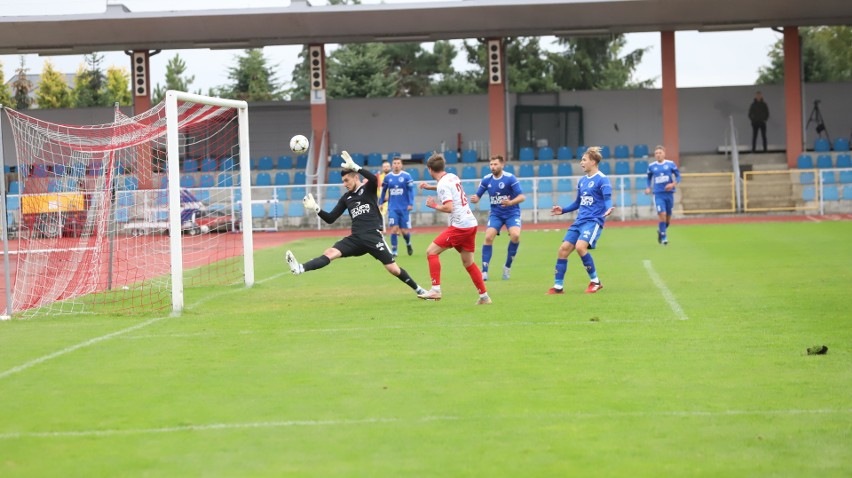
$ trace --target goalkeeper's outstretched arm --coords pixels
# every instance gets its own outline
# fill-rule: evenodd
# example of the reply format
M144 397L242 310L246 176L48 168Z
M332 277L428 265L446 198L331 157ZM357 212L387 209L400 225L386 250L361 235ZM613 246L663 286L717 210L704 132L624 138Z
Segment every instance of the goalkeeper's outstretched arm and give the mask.
M320 210L317 214L322 220L328 224L334 223L343 213L346 209L346 204L342 196L338 201L338 202L332 210L328 212Z

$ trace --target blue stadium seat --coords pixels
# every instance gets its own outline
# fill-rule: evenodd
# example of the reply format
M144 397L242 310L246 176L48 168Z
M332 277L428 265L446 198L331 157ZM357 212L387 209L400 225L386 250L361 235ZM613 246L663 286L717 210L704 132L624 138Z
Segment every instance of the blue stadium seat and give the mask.
M222 171L233 171L235 168L236 163L235 162L234 158L230 157L225 157L227 158L223 158L219 166L219 170Z
M445 163L448 164L453 164L458 163L458 155L457 151L453 150L448 150L443 153L445 159Z
M272 182L271 175L268 173L258 173L255 179L255 186L271 186Z
M277 165L277 169L293 169L293 161L291 156L286 155L278 156Z
M842 154L837 156L836 167L839 168L852 168L852 155L848 154Z
M549 161L554 159L554 153L552 147L541 147L538 151L537 158L541 161Z
M477 162L478 156L477 158L477 153L475 150L467 149L469 150L464 150L462 153L462 162L465 163L473 163Z
M508 164L504 167L504 171L508 172L514 175L515 174L515 170L514 165L510 164Z
M625 161L617 161L615 164L615 175L626 175L630 174L630 166L629 162Z
M814 144L814 152L830 152L831 146L829 140L825 138L817 138Z
M557 167L557 175L563 177L568 176L572 176L572 171L571 164L566 162L560 162Z
M806 154L798 155L797 162L797 167L800 169L812 169L814 166L814 162L812 156Z
M209 204L210 200L210 191L206 189L203 189L199 190L193 191L197 199L202 202L206 204Z
M216 159L208 157L201 160L200 169L203 172L209 172L216 171L218 166Z
M823 192L823 201L838 201L840 198L838 187L834 185L824 187Z
M534 181L531 179L519 179L519 185L521 189L525 194L530 193L533 191Z
M307 165L308 158L307 155L302 154L304 155L298 155L296 158L296 169L300 169L302 170L306 169Z
M447 166L445 169L446 172L449 173L457 175L458 172L456 167L452 166Z
M159 181L159 189L164 189L167 187L168 183L168 176L166 175L161 175Z
M8 194L13 194L13 195L22 193L21 192L20 185L20 181L11 181L10 184Z
M636 199L635 204L638 206L649 206L652 204L652 200L651 196L639 190L636 194Z
M194 176L190 175L183 175L181 176L180 177L180 186L183 188L191 188L195 187L195 180Z
M217 175L217 179L216 184L217 187L231 187L235 184L232 176L230 173L226 173L222 172Z
M20 197L16 196L12 197L13 196L7 196L7 210L11 211L15 211L20 209Z
M287 207L287 215L291 217L298 217L304 215L304 208L300 201L294 200L290 201Z
M257 170L265 171L274 169L274 165L272 157L264 156L258 159Z
M134 205L134 193L130 191L118 191L116 194L116 198L118 206L128 207Z
M816 166L821 169L826 168L832 168L833 164L832 157L826 154L827 155L818 155L817 160Z
M613 186L614 189L621 189L622 185L625 190L629 190L631 187L631 179L628 177L616 177Z
M821 171L821 177L823 184L834 184L837 182L836 180L834 171Z
M614 155L615 159L625 159L629 158L630 154L630 148L626 145L617 145L614 149Z
M406 170L412 178L412 180L416 181L420 181L420 170L417 168L414 168Z
M813 172L804 172L799 175L799 180L800 184L814 184L815 182L815 173Z
M387 161L392 163L393 159L396 157L402 156L401 155L401 153L397 152L389 152L386 157Z
M842 199L845 200L852 200L852 185L848 185L843 188Z
M71 171L68 171L69 175L74 177L79 178L83 177L86 173L87 169L86 165L80 162L75 162L71 167Z
M614 202L617 207L628 207L633 206L632 195L628 190L623 193L617 191Z
M576 198L576 195L568 194L563 193L558 195L557 199L556 204L562 207L566 207L574 202Z
M186 159L182 166L182 172L192 173L197 172L199 168L199 162L195 159Z
M120 207L115 210L115 221L119 223L125 223L129 221L129 211L127 207Z
M335 185L327 186L325 192L325 197L328 199L334 199L336 202L342 195L342 190L341 186Z
M274 204L274 202L270 204L269 213L269 217L274 219L283 218L285 215L285 211L284 204L279 202Z
M802 191L802 199L805 201L814 201L816 198L816 190L814 186L805 186Z
M290 192L289 188L283 187L275 187L273 193L274 199L281 201L285 200L290 199Z
M358 153L350 153L350 155L353 161L357 164L362 167L366 165L366 157L364 154ZM335 167L339 167L339 163L338 165L335 165Z
M569 192L573 190L573 185L571 179L567 178L561 178L557 180L557 191L562 192Z
M601 162L599 165L599 170L605 175L609 176L611 173L611 166L609 162Z
M847 184L852 183L852 170L847 170L849 171L840 171L839 175L839 179L840 183Z
M578 146L576 152L576 156L577 160L582 159L583 154L584 155L588 148L587 146Z
M294 187L290 188L290 197L294 199L299 199L301 200L306 194L306 188L303 186L296 186L298 187Z
M834 143L834 150L838 152L843 152L850 151L850 144L848 138L837 138Z
M538 192L543 193L550 193L554 192L553 181L548 179L538 180Z
M519 156L519 161L531 161L535 159L534 150L530 147L525 147L520 149Z
M213 187L215 186L215 182L214 178L212 174L202 174L200 178L200 187L207 187L205 188Z
M327 199L323 200L322 205L322 209L326 211L328 211L333 210L336 206L339 200L339 196L338 198L331 199Z
M532 164L522 164L519 168L519 177L529 178L535 176L534 168Z
M633 173L636 174L647 174L648 170L648 162L643 160L639 160L641 161L636 161L634 162Z
M56 179L49 179L48 184L47 191L50 193L59 192L62 190L60 185L60 181Z
M538 177L553 177L554 175L553 167L552 163L547 163L539 165L538 172Z
M555 205L552 194L543 194L538 196L538 204L537 206L539 210L550 210Z
M275 174L274 181L274 185L285 186L290 184L290 176L289 172L280 171Z
M103 173L103 164L99 161L94 161L89 164L85 173L90 176L101 176Z
M374 152L368 154L366 166L371 167L380 167L383 161L383 157L381 153Z
M251 210L252 218L255 219L261 218L265 218L267 215L266 209L264 204L255 203L251 205Z
M294 176L293 184L300 185L304 185L306 182L306 173L303 171L297 171Z
M462 172L461 179L477 179L477 176L475 167L471 166L465 166L462 168Z
M123 179L123 189L128 190L137 190L139 181L137 177L133 176L125 176ZM65 190L71 190L70 188Z
M567 146L560 146L557 151L557 160L568 160L573 159L573 152L571 148Z
M484 177L489 174L491 173L490 168L488 165L483 165L480 169L480 177ZM425 179L428 175L428 174L424 176Z
M641 158L649 156L649 148L647 144L636 144L633 148L633 158Z
M603 160L611 159L612 156L610 147L608 146L602 146L601 149L601 155Z

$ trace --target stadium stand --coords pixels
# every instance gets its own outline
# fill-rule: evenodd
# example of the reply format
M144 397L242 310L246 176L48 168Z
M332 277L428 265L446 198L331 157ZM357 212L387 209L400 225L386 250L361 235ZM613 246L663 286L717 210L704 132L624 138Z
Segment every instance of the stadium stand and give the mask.
M573 159L573 153L571 148L567 146L560 146L557 151L557 159L562 160L568 160Z

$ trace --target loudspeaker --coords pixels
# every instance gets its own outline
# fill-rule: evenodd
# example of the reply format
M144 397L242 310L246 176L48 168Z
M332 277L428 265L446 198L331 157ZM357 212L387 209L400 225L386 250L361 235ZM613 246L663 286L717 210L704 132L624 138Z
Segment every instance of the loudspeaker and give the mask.
M132 85L134 96L148 96L147 83L147 56L145 52L133 52L132 57L132 66L133 70L132 75Z
M309 78L311 90L319 90L324 89L323 57L323 46L309 46L308 52L309 70Z
M502 56L501 39L487 40L488 70L489 84L502 84L503 80L502 68L503 64Z

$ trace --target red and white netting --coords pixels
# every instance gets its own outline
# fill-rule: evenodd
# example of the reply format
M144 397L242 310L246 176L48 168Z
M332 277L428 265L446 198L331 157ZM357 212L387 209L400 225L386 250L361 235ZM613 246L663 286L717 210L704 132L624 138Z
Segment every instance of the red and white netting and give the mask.
M167 175L167 131L165 102L140 115L131 118L116 110L114 123L88 126L52 124L6 108L14 136L20 196L19 209L12 211L19 225L12 292L12 312L19 316L92 312L145 311L169 308L171 301L168 180ZM243 277L243 244L239 218L239 167L240 159L237 109L178 101L180 172L181 247L183 258L183 281L185 288L238 283Z

